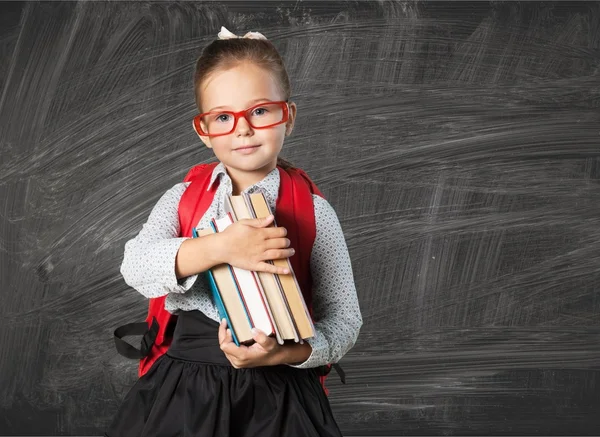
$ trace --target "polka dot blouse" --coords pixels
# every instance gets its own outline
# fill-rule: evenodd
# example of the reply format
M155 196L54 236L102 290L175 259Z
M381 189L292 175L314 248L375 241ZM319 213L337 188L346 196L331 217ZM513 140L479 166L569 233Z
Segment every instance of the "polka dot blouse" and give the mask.
M316 236L311 255L311 272L313 283L313 317L315 328L315 336L306 340L312 346L312 353L307 360L292 367L309 368L339 361L354 346L363 322L357 297L350 259L341 226L334 210L327 200L313 194L316 225ZM203 274L177 279L175 275L175 258L181 244L187 237L179 237L178 203L189 183L178 183L166 192L155 205L138 235L125 244L124 258L120 270L126 283L146 297L151 298L167 295L165 305L166 310L176 315L180 311L199 310L215 321L219 321L218 312L213 302L208 280ZM198 229L208 228L210 219L224 216L224 199L232 193L232 182L223 164L219 163L214 169L209 187L219 178L219 184L212 203L197 225ZM280 179L278 169L273 169L263 180L245 189L246 193L263 192L272 210L275 211Z

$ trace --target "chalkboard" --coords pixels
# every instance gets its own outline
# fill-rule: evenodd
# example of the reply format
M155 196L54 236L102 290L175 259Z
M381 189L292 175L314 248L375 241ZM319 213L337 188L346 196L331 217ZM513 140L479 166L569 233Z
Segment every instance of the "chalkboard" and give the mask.
M568 2L241 2L7 2L0 4L0 312L0 435L101 435L136 378L136 363L116 354L111 331L120 324L145 318L146 299L125 284L119 272L125 242L137 234L159 196L180 180L193 164L214 160L192 130L191 121L196 112L192 84L194 61L223 25L236 34L258 30L274 42L286 61L299 114L293 135L287 138L281 155L308 172L337 211L348 242L364 323L357 345L341 362L347 373L347 384L329 378L331 407L345 435L592 435L600 431L600 2Z

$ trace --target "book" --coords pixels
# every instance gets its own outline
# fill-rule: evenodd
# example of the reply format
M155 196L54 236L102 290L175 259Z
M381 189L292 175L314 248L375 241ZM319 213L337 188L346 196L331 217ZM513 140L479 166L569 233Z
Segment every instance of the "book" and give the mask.
M257 274L260 282L261 282L268 305L269 313L274 323L278 343L283 344L285 340L293 340L298 343L300 340L289 311L285 297L274 274L260 271ZM230 212L235 220L248 219L252 218L249 212L243 197L240 195L226 197L225 202L225 211Z
M233 340L236 345L251 343L253 339L251 331L252 326L242 302L236 283L227 264L220 264L208 270L206 274L210 284L213 298L218 311L220 320L225 318L228 326L231 330ZM201 236L216 232L212 227L198 231L193 229L194 236Z
M303 339L314 337L315 331L313 322L305 302L291 264L288 258L272 260L273 265L280 267L289 268L290 274L276 274L275 276L285 297L289 311L295 324L296 329L300 338ZM246 193L241 194L244 198L250 214L252 218L261 218L268 217L272 212L264 195L261 191L250 195ZM275 219L270 226L277 227Z
M256 272L229 265L228 266L232 273L252 326L262 331L267 335L274 335L275 331L265 295ZM232 215L229 213L218 219L212 219L212 222L217 232L222 232L229 226L234 223Z

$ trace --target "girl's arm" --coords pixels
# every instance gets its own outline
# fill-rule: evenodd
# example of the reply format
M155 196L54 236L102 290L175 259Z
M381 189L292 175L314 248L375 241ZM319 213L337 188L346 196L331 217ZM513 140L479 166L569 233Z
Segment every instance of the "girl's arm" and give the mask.
M311 255L311 272L313 283L312 295L313 303L313 316L315 328L315 336L306 340L312 349L308 358L303 362L289 365L299 368L310 368L337 362L354 346L363 322L356 291L350 259L342 229L335 211L326 199L313 194L316 225L316 236Z
M191 288L200 272L207 270L219 262L213 259L218 247L218 233L194 239L183 237L178 237L180 230L178 211L179 200L189 183L179 183L166 192L159 200L151 212L146 222L137 236L126 243L123 261L120 270L126 283L146 297L151 298L163 296L169 293L183 293Z

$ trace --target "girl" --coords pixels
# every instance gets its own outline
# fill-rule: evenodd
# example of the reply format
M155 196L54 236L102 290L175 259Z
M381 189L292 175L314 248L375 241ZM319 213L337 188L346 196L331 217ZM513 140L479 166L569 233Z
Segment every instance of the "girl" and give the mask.
M294 253L283 227L268 227L274 218L237 221L223 232L193 239L179 236L178 203L189 183L179 183L166 192L155 206L139 234L126 243L121 271L126 283L148 298L166 296L165 309L178 316L171 346L136 383L127 395L105 437L162 436L311 437L341 435L314 368L339 361L355 343L362 323L348 251L337 215L329 203L319 195L313 195L316 234L310 260L315 336L301 343L279 345L275 339L257 331L252 346L236 346L224 320L220 322L207 279L201 273L223 262L249 270L286 274L265 260L291 257ZM217 39L206 47L197 62L194 83L196 102L200 112L193 125L202 142L213 151L219 162L213 170L210 185L218 184L212 203L198 224L197 229L207 228L211 218L224 215L224 196L262 191L274 211L281 177L277 167L286 168L291 165L278 157L285 137L291 134L296 116L296 104L290 101L290 83L282 59L273 45L260 33L250 32L240 38L222 27Z

